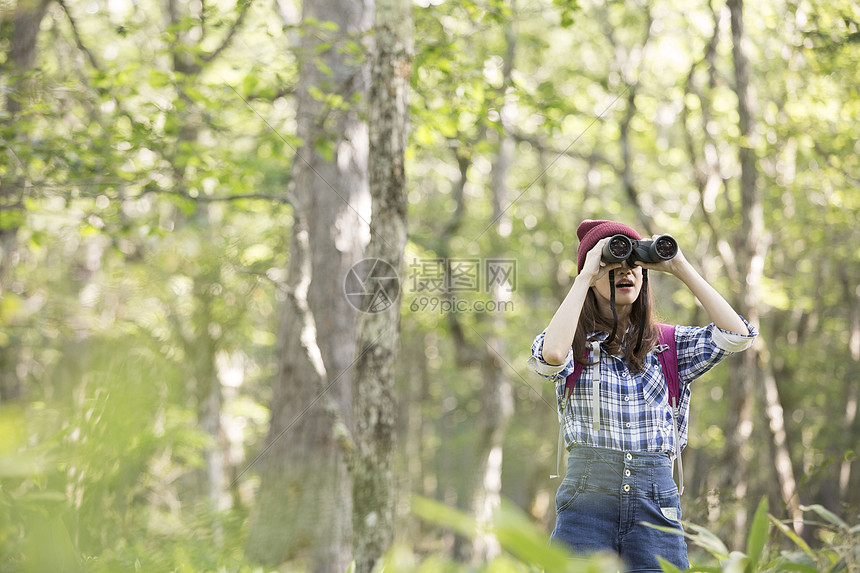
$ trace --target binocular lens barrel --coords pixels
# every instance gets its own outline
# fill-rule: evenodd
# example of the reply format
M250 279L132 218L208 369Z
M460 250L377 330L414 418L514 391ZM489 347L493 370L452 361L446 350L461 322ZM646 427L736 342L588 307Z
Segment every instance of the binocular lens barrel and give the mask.
M653 251L652 256L664 260L668 260L674 258L678 251L678 246L674 238L668 235L662 235L653 242L650 250Z
M607 244L604 252L605 254L607 250L611 256L619 261L627 259L631 255L633 248L632 240L624 235L614 235Z

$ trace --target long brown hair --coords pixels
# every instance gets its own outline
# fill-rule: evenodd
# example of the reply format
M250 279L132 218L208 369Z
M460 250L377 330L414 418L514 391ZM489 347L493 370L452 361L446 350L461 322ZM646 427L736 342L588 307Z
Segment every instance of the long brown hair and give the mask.
M642 372L644 368L643 359L658 341L658 328L655 320L650 289L643 286L639 296L633 304L627 319L619 321L617 333L614 340L604 349L611 354L621 355L632 372ZM587 336L595 332L601 331L609 334L613 327L613 316L606 317L601 314L594 289L589 288L579 319L573 342L574 357L576 361L586 365L595 364L587 361ZM642 343L638 352L634 352L643 313L643 306L646 306ZM642 303L647 299L647 305Z

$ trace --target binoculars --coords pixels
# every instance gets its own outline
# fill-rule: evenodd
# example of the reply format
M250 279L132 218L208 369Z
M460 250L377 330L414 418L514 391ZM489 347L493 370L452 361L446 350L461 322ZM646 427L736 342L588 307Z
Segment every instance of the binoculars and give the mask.
M605 245L602 252L602 261L606 263L622 263L626 261L630 267L636 266L637 262L654 263L674 258L678 251L678 245L674 238L667 234L662 235L653 240L634 240L622 234L615 234Z

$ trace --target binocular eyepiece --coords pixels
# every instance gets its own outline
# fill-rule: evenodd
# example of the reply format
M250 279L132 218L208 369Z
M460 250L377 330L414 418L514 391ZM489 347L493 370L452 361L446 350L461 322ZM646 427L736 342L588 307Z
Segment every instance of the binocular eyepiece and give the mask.
M636 266L637 262L650 263L655 263L665 260L669 260L675 257L678 251L678 245L674 238L667 234L662 235L653 240L648 239L642 240L634 240L622 234L616 234L605 244L602 253L602 261L606 263L621 263L626 261L630 267Z

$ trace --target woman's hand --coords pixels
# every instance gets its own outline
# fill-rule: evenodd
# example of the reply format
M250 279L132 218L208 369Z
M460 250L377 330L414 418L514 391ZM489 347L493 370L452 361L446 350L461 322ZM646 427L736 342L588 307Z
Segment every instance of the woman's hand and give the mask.
M570 290L555 313L546 330L542 350L543 361L551 365L559 365L563 363L571 348L585 299L592 285L605 276L611 270L622 266L618 264L606 264L601 260L603 247L610 240L606 237L588 251L582 270L576 277Z
M611 270L619 268L623 265L616 263L609 264L602 261L602 254L604 246L612 237L607 237L597 242L593 248L588 251L582 270L579 276L586 277L589 281L589 286L593 286Z
M680 275L689 270L690 265L679 246L676 255L672 259L659 261L654 263L645 263L637 260L637 264L644 269L659 271L668 273L680 278ZM655 240L661 235L653 235L651 239Z
M724 330L742 335L750 335L748 329L737 313L725 299L708 283L701 276L687 260L680 249L673 259L661 261L657 263L640 263L642 268L670 273L683 282L700 302L711 320L716 326ZM652 238L656 239L657 235Z

